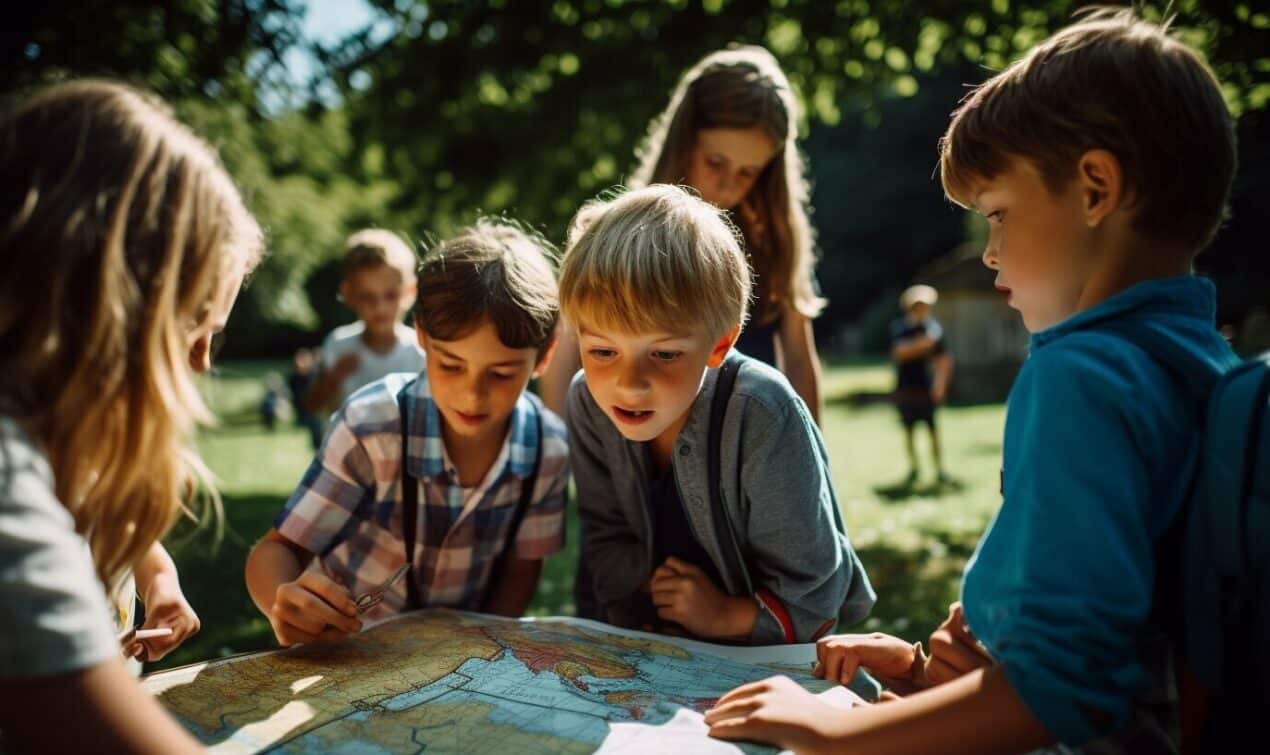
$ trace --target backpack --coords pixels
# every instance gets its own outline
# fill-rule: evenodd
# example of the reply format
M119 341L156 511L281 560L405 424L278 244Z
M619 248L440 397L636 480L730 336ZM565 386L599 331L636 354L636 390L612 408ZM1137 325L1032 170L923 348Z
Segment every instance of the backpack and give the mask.
M1198 742L1205 751L1230 751L1261 737L1260 717L1270 708L1270 357L1269 353L1246 361L1221 377L1209 395L1194 479L1179 518L1181 556L1179 586L1181 637L1178 649L1207 698Z
M1238 364L1197 394L1173 342L1160 331L1116 328L1123 337L1139 346L1197 401L1197 420L1203 423L1196 441L1197 452L1183 505L1156 547L1158 570L1153 614L1172 642L1176 656L1183 745L1187 751L1220 752L1238 751L1262 735L1258 717L1270 708L1270 352Z

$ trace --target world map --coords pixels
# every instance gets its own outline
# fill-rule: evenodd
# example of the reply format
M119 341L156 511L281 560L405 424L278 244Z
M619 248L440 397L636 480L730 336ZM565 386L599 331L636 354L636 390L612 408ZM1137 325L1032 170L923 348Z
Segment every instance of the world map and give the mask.
M243 656L152 674L142 682L192 734L215 752L346 752L585 753L601 747L617 725L640 724L655 727L709 709L726 690L782 672L816 693L830 686L807 673L809 646L774 650L728 648L631 632L577 619L513 620L478 614L431 610L402 615L335 644L306 646ZM748 744L743 749L752 752L770 751ZM701 745L711 745L701 728Z

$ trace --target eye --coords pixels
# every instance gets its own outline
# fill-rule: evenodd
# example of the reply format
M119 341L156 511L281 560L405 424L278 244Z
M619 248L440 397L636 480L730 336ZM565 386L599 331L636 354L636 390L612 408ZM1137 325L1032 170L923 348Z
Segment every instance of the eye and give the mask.
M612 358L616 354L615 350L599 347L595 347L587 350L589 356L595 359L607 359Z
M996 210L985 215L986 218L991 222L995 222L999 223L1002 222L1005 216L1005 210Z
M706 163L709 167L717 169L724 167L724 162L721 158L715 157L706 157Z
M509 373L494 371L492 371L491 374L494 378L498 380L507 381L515 379L518 376L514 373Z
M683 351L657 350L652 352L652 356L655 360L669 362L676 360L682 355Z
M457 364L441 362L440 365L441 369L445 372L456 373L462 371L462 366Z

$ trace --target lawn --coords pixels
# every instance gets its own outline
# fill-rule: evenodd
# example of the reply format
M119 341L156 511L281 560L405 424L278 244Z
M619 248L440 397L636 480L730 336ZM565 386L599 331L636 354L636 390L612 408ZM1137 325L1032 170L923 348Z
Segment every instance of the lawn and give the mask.
M881 631L921 640L945 615L947 604L957 597L962 567L999 502L998 488L1003 410L1001 405L946 408L939 416L948 466L958 480L956 485L935 485L927 462L922 481L910 488L898 485L907 472L902 433L890 406L851 401L850 397L888 391L893 376L887 364L854 363L831 366L825 376L826 411L822 422L848 530L880 597L872 615L857 631ZM208 400L220 418L220 426L201 432L198 449L218 480L224 503L224 528L219 540L206 528L181 527L170 541L186 594L203 621L203 630L154 669L272 646L271 629L250 602L241 574L249 546L266 530L312 457L302 430L287 425L269 433L256 414L266 373L285 369L285 363L228 362L202 384ZM536 615L569 614L573 609L571 594L576 548L576 517L570 514L567 550L549 560L530 612ZM924 461L929 458L923 433L918 447Z

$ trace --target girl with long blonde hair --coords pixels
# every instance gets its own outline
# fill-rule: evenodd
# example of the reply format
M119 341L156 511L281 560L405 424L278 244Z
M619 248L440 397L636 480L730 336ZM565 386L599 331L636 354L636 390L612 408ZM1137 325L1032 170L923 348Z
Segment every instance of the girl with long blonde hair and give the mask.
M639 165L629 181L634 188L660 182L688 185L710 203L729 211L742 236L754 276L755 298L750 319L736 345L737 350L779 367L818 420L820 404L820 368L811 322L825 307L814 282L813 234L808 217L808 191L804 165L796 144L799 109L788 80L773 56L762 47L744 46L713 52L684 74L663 113L652 122L648 136L638 152ZM576 342L566 327L561 327L561 345L541 387L549 406L560 413L568 383L578 366Z
M5 618L0 663L0 732L19 750L109 749L164 752L197 750L195 743L135 681L125 668L108 596L132 573L170 602L154 608L175 624L175 635L189 634L191 616L159 540L201 491L212 491L191 443L194 426L211 418L194 385L194 373L208 368L210 338L223 326L243 279L259 260L262 234L212 150L171 115L163 104L121 84L87 81L54 85L24 100L0 117L0 368L0 570L5 575L0 611ZM75 726L63 720L73 710Z

